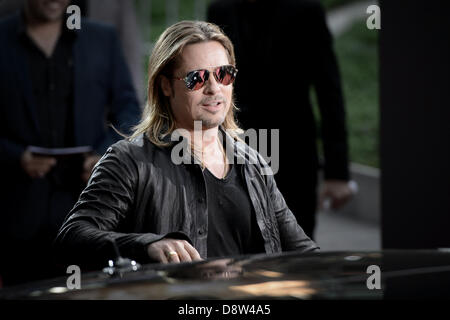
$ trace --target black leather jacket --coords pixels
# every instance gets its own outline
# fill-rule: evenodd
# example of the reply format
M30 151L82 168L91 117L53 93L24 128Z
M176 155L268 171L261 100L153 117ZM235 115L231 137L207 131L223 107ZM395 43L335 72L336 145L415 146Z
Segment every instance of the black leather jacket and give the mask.
M170 159L173 147L158 147L142 136L132 142L123 140L111 146L95 167L87 186L80 196L79 200L69 214L60 230L56 240L56 249L70 262L81 264L85 262L97 262L104 265L108 259L115 258L111 239L114 239L122 255L142 263L151 262L147 254L146 247L151 243L167 237L187 240L197 249L202 258L207 258L207 242L208 220L205 183L199 164L176 164ZM261 174L265 170L270 170L267 164L259 154L242 142L236 141L226 134L227 146L232 145L237 163L242 163L246 183L263 239L266 253L276 253L287 250L298 250L302 252L311 252L319 249L313 241L307 237L286 204L275 183L273 175ZM193 160L188 156L184 156L184 163Z

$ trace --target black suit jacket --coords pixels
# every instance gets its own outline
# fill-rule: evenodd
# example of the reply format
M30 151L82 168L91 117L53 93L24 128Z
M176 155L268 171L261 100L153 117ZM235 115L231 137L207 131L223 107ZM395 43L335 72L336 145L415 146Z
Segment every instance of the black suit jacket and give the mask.
M7 239L10 244L16 241L25 243L40 233L50 237L55 236L60 225L78 198L78 186L66 186L66 188L55 188L54 183L47 177L40 179L32 179L25 174L20 165L20 157L28 145L40 145L41 139L25 50L19 38L18 31L22 22L19 13L0 21L0 108L0 164L2 175L0 186L0 201L2 205L0 216L0 231L2 239ZM99 154L103 154L109 145L121 138L106 124L110 123L123 132L127 132L131 126L137 123L140 111L129 73L121 52L117 36L112 28L82 20L80 30L75 31L77 35L73 48L74 70L73 107L73 117L75 146L89 145Z
M239 72L235 85L236 104L241 110L237 118L244 128L280 128L280 166L277 180L283 193L288 192L288 183L296 191L315 188L318 163L316 140L318 131L323 141L325 162L324 167L325 179L348 179L348 152L345 113L338 68L332 45L332 39L326 24L324 11L319 2L315 1L284 0L276 1L259 0L254 3L242 0L220 0L212 3L208 9L208 20L219 25L231 39L234 44ZM320 130L317 130L310 100L310 88L314 88L317 95L321 118Z

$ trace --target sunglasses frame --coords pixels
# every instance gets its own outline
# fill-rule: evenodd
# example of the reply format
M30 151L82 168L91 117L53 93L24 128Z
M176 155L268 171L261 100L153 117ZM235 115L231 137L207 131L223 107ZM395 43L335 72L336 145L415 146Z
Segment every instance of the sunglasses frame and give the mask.
M232 81L228 84L224 86L227 86L231 84L235 81L237 75L238 69L233 65L229 64L227 65L223 65L216 67L208 69L204 68L202 69L198 69L187 72L186 76L184 78L178 77L173 77L173 79L177 80L181 80L185 82L185 84L186 88L190 91L195 91L200 89L203 88L206 83L209 79L209 76L211 72L214 76L214 77L218 83L224 85L224 84L220 82L215 71L220 68L227 67L231 67L233 71L231 74L232 76ZM206 71L205 74L205 79L202 84L199 88L195 89L194 90L195 86L191 89L188 87L189 83L188 77L193 73L195 72L199 72L200 71ZM209 70L213 70L212 72Z

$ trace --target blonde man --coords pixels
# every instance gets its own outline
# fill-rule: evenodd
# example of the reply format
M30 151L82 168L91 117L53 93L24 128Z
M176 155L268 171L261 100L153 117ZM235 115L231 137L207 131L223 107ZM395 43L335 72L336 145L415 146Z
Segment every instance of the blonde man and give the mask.
M304 234L277 188L273 176L261 156L238 138L239 128L234 119L233 82L237 74L236 63L232 43L216 25L199 21L183 21L169 27L160 37L153 50L149 63L148 101L141 121L130 140L113 145L95 167L88 185L62 227L57 239L58 248L74 262L93 261L103 264L113 256L112 238L117 245L121 254L141 262L189 262L207 258L259 253L276 253L286 250L315 251L319 248ZM182 137L188 147L180 157L175 148L180 145L175 137Z

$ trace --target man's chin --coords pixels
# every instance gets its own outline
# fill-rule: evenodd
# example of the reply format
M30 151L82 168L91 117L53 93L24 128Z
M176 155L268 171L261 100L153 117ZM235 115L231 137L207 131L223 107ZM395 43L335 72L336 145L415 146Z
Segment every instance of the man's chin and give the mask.
M224 122L224 118L219 118L221 119L200 119L196 121L202 121L202 129L209 129L218 127Z

